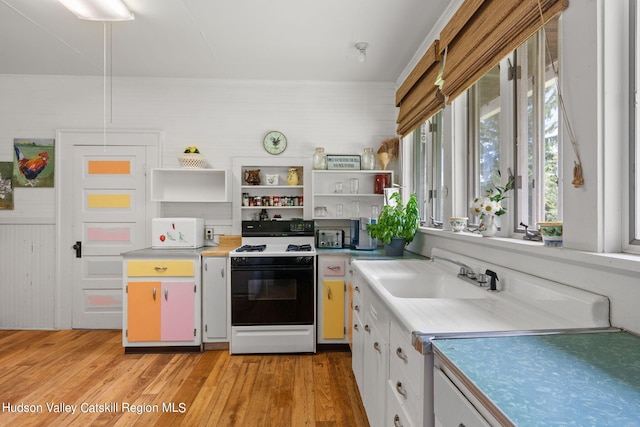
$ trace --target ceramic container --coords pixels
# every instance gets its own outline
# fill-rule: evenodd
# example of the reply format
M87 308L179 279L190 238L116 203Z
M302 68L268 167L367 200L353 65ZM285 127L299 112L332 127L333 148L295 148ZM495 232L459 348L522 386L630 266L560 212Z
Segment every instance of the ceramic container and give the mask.
M563 222L539 222L538 224L542 237L544 246L563 247Z
M467 226L468 217L452 217L450 218L449 219L449 223L454 233L455 232L462 232Z

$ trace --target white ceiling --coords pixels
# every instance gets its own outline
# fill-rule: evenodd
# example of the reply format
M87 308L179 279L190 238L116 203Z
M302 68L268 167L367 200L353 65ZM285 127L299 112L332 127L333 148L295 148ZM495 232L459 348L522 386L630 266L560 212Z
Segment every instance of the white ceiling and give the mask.
M112 76L172 77L271 80L366 81L395 82L414 56L450 2L444 0L124 0L135 15L135 21L111 23ZM102 23L79 20L56 0L0 0L0 74L103 75L104 27ZM357 62L354 42L369 42L367 62Z

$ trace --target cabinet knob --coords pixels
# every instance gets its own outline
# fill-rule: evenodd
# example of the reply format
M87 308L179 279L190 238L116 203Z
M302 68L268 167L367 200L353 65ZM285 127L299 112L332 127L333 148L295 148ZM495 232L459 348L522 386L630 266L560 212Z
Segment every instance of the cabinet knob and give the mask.
M354 326L353 326L356 331L360 330L359 329L359 328L358 324L354 324Z
M403 427L400 421L399 415L395 414L394 419L394 427Z
M401 347L398 347L396 351L396 355L402 360L406 362L408 358L407 357L407 356L403 351Z
M168 301L168 288L165 288L164 293L165 301Z
M332 299L332 295L331 288L329 287L327 287L327 297L330 301Z
M371 330L368 324L367 323L364 327L365 331L370 332Z
M400 395L404 397L405 398L407 397L407 393L402 384L399 380L396 384L396 389Z
M166 266L157 266L153 268L158 272L164 272L168 269L167 268Z
M376 341L373 345L374 349L379 352L381 352L381 348L379 343L377 342Z
M156 288L154 287L152 291L152 296L154 301L156 300L156 296L157 292Z
M360 306L356 305L354 306L354 310L359 312L360 310L359 311L359 307Z
M354 290L359 293L360 291L359 287L357 285L356 287L355 285Z

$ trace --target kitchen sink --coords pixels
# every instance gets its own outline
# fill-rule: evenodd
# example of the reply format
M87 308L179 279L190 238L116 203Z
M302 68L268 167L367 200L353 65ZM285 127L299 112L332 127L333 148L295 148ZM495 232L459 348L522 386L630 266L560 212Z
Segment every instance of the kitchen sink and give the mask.
M381 286L396 298L439 298L462 299L476 299L489 297L489 293L486 288L479 287L470 283L463 281L455 276L441 273L436 269L431 269L436 271L429 272L405 274L400 273L391 275L387 274L381 274L375 276Z

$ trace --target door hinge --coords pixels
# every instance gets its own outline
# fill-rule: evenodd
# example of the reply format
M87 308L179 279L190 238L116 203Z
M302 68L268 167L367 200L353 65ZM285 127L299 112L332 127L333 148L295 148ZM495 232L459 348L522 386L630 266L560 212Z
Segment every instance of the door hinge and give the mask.
M205 329L204 327L206 333L207 331L208 333L208 324L205 324Z
M510 65L508 69L508 80L510 81L516 79L520 79L521 77L521 66L519 65L515 65L517 66Z
M126 285L125 288L125 293L128 293L128 285Z
M432 133L436 132L438 130L437 123L433 122L430 122L428 125L428 131Z
M204 265L204 270L207 271L208 271L208 265L206 262Z
M196 335L196 331L197 333L196 328L194 328L194 334L193 334L195 338Z

